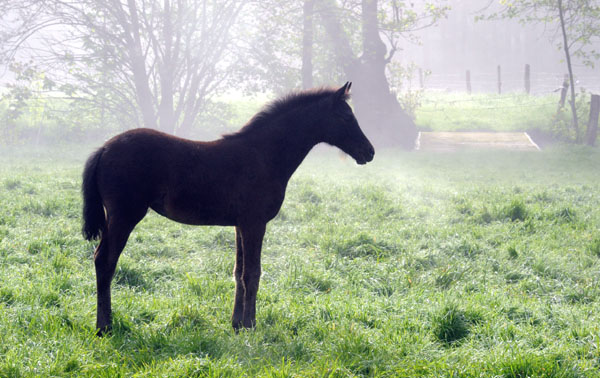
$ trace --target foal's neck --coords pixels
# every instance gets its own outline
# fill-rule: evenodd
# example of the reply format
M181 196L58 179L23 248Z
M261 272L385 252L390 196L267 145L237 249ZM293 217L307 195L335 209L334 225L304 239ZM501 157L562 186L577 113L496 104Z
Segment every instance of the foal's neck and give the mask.
M265 149L266 156L270 161L270 166L275 176L287 182L314 146L322 141L318 134L323 121L320 118L311 116L313 114L320 114L312 109L299 109L280 116L273 121L273 126L268 134L263 136L268 139L269 148Z

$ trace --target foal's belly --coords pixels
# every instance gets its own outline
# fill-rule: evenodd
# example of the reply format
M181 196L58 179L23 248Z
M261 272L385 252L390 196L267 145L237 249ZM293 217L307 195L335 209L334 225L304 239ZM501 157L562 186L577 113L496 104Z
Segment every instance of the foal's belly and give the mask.
M257 222L267 222L276 216L282 204L285 194L285 186L273 180L266 183L262 180L241 179L234 181L227 181L220 178L213 178L209 181L199 182L191 180L182 180L184 184L177 182L164 185L162 190L153 195L154 198L148 206L157 212L170 219L181 223L193 225L209 225L234 226L248 221Z
M235 206L230 204L215 202L192 200L187 201L179 199L171 199L165 197L150 204L150 207L159 214L177 222L192 225L208 225L231 226L236 225Z

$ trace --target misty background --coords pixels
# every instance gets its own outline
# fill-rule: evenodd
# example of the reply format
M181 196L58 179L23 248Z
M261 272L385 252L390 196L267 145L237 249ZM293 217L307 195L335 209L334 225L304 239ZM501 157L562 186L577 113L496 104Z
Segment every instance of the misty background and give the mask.
M479 93L525 93L525 65L530 66L530 92L532 96L557 96L564 84L567 69L555 2L520 2L516 6L494 1L453 1L417 2L360 0L348 1L316 0L294 1L107 0L89 1L28 0L19 3L3 0L0 4L0 76L2 100L0 104L0 144L93 141L134 127L149 127L187 137L209 139L241 127L263 104L292 90L322 86L338 86L353 81L353 107L364 130L377 146L399 146L411 149L420 126L416 114L426 100L429 93ZM600 91L598 13L597 1L573 0L564 2L576 94L583 102L588 94Z
M419 32L420 43L406 48L401 59L404 64L412 62L426 70L432 71L425 81L426 87L439 90L466 91L465 80L466 70L471 70L472 90L484 92L497 92L497 65L501 66L503 89L507 91L523 91L525 65L529 63L531 72L531 93L544 94L555 90L561 86L566 72L565 57L560 45L560 37L550 23L522 23L515 19L506 19L483 21L476 18L499 8L495 2L472 0L452 2L452 8L447 18L440 20L436 26ZM574 65L579 82L590 91L600 92L600 72L597 66L587 65L578 60ZM411 82L412 86L418 85L418 79L415 74ZM600 47L597 38L593 43L594 50Z
M276 377L290 376L515 377L597 377L600 366L600 174L597 136L589 137L594 99L600 100L600 0L467 0L461 1L337 0L0 0L0 340L0 377L77 376L187 376ZM281 210L268 226L261 257L262 273L256 328L250 332L231 332L236 234L232 227L182 225L150 211L131 236L114 275L114 333L97 339L94 324L94 243L81 238L82 170L86 157L109 138L131 128L150 127L184 137L209 140L240 129L261 107L286 93L321 86L341 87L352 80L352 105L362 129L376 147L375 159L364 167L326 146L310 153L289 182ZM489 142L464 147L465 135ZM515 134L529 144L515 149ZM419 151L411 150L418 134Z

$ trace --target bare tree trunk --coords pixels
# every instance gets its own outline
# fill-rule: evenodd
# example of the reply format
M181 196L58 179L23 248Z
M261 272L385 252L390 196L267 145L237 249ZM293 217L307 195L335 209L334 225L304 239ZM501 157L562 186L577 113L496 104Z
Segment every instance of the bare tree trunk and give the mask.
M363 0L361 6L363 53L360 60L359 71L357 78L357 88L362 89L355 92L355 105L357 116L363 122L367 123L366 127L374 132L371 136L376 144L380 145L393 144L399 144L407 148L413 148L417 133L415 125L402 109L395 95L390 92L389 85L385 72L386 67L389 62L386 58L387 49L379 34L379 26L377 14L378 4L377 0Z
M395 95L391 93L385 71L387 65L391 59L391 55L386 57L387 49L380 36L377 14L378 5L377 0L362 0L363 52L361 58L356 58L347 36L343 30L335 6L330 2L325 5L320 12L326 31L333 43L336 59L343 68L348 80L353 81L353 103L356 115L366 134L375 146L401 146L412 150L417 134L415 124L402 108Z
M303 8L303 30L302 53L302 85L303 89L307 89L313 87L312 65L313 45L313 24L314 0L305 0Z
M590 104L590 112L587 130L587 136L586 141L589 146L595 146L595 141L597 137L598 123L600 112L600 95L592 94Z
M150 128L157 128L157 122L152 99L152 94L148 82L148 75L146 70L145 61L142 50L140 32L140 28L135 0L128 0L127 2L131 19L131 25L125 21L124 26L126 32L127 44L129 48L128 52L132 71L136 94L136 98L143 118L144 126Z
M578 122L576 107L575 85L573 75L568 42L567 37L565 25L563 4L562 0L558 0L558 7L562 33L563 39L563 45L568 69L570 85L571 100L570 103L572 112L573 126L576 136L576 143L580 143L581 139Z
M354 53L347 35L344 31L341 24L338 19L339 15L339 11L333 1L323 0L320 3L319 14L323 22L326 31L333 46L334 54L336 61L342 68L349 80L353 80L357 73L359 62Z
M165 132L175 133L175 124L173 100L173 87L174 77L173 72L175 68L173 60L173 31L171 19L171 9L169 0L164 0L163 18L164 30L164 55L161 63L160 72L160 89L161 95L158 110L159 128Z

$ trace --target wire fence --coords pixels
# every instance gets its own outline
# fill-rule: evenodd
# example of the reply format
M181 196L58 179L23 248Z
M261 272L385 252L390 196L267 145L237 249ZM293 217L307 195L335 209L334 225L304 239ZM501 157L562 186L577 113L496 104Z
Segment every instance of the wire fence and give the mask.
M523 103L516 105L511 105L499 104L495 106L477 106L475 110L482 111L490 111L502 109L542 109L547 108L553 106L557 106L558 101L552 101L550 102L542 102L544 103L537 102ZM429 105L427 106L423 106L419 108L419 112L438 112L451 106L457 103L456 101L448 101L438 100L434 101L428 100L422 101L422 105ZM468 100L463 102L477 102L477 100Z
M466 69L461 73L432 73L428 75L415 75L405 84L405 88L421 88L428 90L454 92L469 92L469 88L472 93L498 93L499 82L501 93L514 92L526 92L526 86L525 71L501 71L500 82L497 72L482 72ZM542 95L560 91L563 86L565 73L539 72L531 71L529 79L530 94L537 95ZM575 74L576 90L582 89L592 93L600 93L600 73Z

